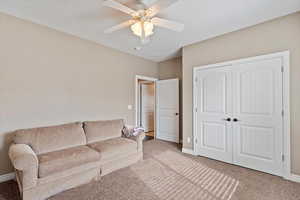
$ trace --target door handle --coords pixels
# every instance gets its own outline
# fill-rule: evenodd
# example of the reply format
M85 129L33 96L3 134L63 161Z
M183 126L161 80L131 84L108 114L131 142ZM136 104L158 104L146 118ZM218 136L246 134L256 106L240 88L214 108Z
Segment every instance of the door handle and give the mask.
M233 121L235 122L240 121L236 118L234 118Z
M224 118L226 119L222 119L229 122L231 121L231 118Z

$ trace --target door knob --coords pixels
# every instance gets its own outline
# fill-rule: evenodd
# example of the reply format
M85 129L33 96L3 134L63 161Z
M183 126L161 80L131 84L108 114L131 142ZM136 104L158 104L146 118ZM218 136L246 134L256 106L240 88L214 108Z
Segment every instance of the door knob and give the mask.
M175 113L176 116L180 115L178 114L180 113Z
M227 118L223 120L230 122L231 120L231 118Z
M233 121L235 122L240 121L236 118L234 118Z

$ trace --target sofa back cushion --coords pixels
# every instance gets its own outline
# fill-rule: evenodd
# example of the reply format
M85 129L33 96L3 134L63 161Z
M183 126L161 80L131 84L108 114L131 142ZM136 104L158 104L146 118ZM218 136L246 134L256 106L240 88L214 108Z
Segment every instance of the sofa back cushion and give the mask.
M25 144L29 145L33 149L36 154L41 154L60 150L68 148L86 144L86 138L82 126L82 122L77 122L55 126L27 129L19 130L15 131L14 140L15 144Z
M121 118L116 120L94 121L92 121L84 122L84 129L86 136L88 145L89 144L95 142L101 141L122 136L122 130L124 126L124 122Z

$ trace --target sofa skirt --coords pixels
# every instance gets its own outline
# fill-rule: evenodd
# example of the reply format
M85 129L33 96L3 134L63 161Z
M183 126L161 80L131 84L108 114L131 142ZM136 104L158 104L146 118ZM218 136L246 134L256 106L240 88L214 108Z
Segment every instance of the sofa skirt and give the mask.
M88 182L99 180L101 176L100 173L100 168L98 168L100 167L94 168L83 171L64 177L50 181L44 182L45 183L40 183L36 186L30 189L29 189L22 191L23 195L22 193L23 200L44 200L54 195L72 188L85 184L90 183Z

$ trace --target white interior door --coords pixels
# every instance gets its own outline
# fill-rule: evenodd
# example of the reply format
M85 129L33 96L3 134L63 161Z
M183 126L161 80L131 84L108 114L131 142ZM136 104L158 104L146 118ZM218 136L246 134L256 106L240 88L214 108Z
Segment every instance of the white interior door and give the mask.
M170 79L168 80L162 80L156 82L157 100L157 131L156 138L168 141L179 143L179 79Z
M141 97L140 103L141 109L140 107L141 115L141 125L145 130L145 132L149 132L154 131L154 120L155 100L155 91L154 84L152 83L141 83L140 87Z
M197 101L195 102L197 109L197 114L196 118L197 122L197 133L198 137L197 142L197 154L226 162L232 162L232 123L229 121L232 114L232 90L231 75L232 77L231 67L224 67L222 68L218 68L199 71L196 76L197 77L195 86L196 88L196 97Z
M283 89L282 58L272 58L268 59L252 61L215 68L208 68L196 71L195 94L195 106L197 110L194 114L197 140L196 143L196 153L200 155L254 169L277 175L282 175L283 135L283 121L282 110L283 110L282 93ZM231 120L226 121L227 118Z
M234 87L234 95L233 102L235 106L233 116L239 121L233 122L234 147L233 162L239 165L278 175L281 175L282 169L283 136L282 115L282 74L281 70L282 62L281 58L275 58L277 59L266 60L236 65L234 71L233 83Z

